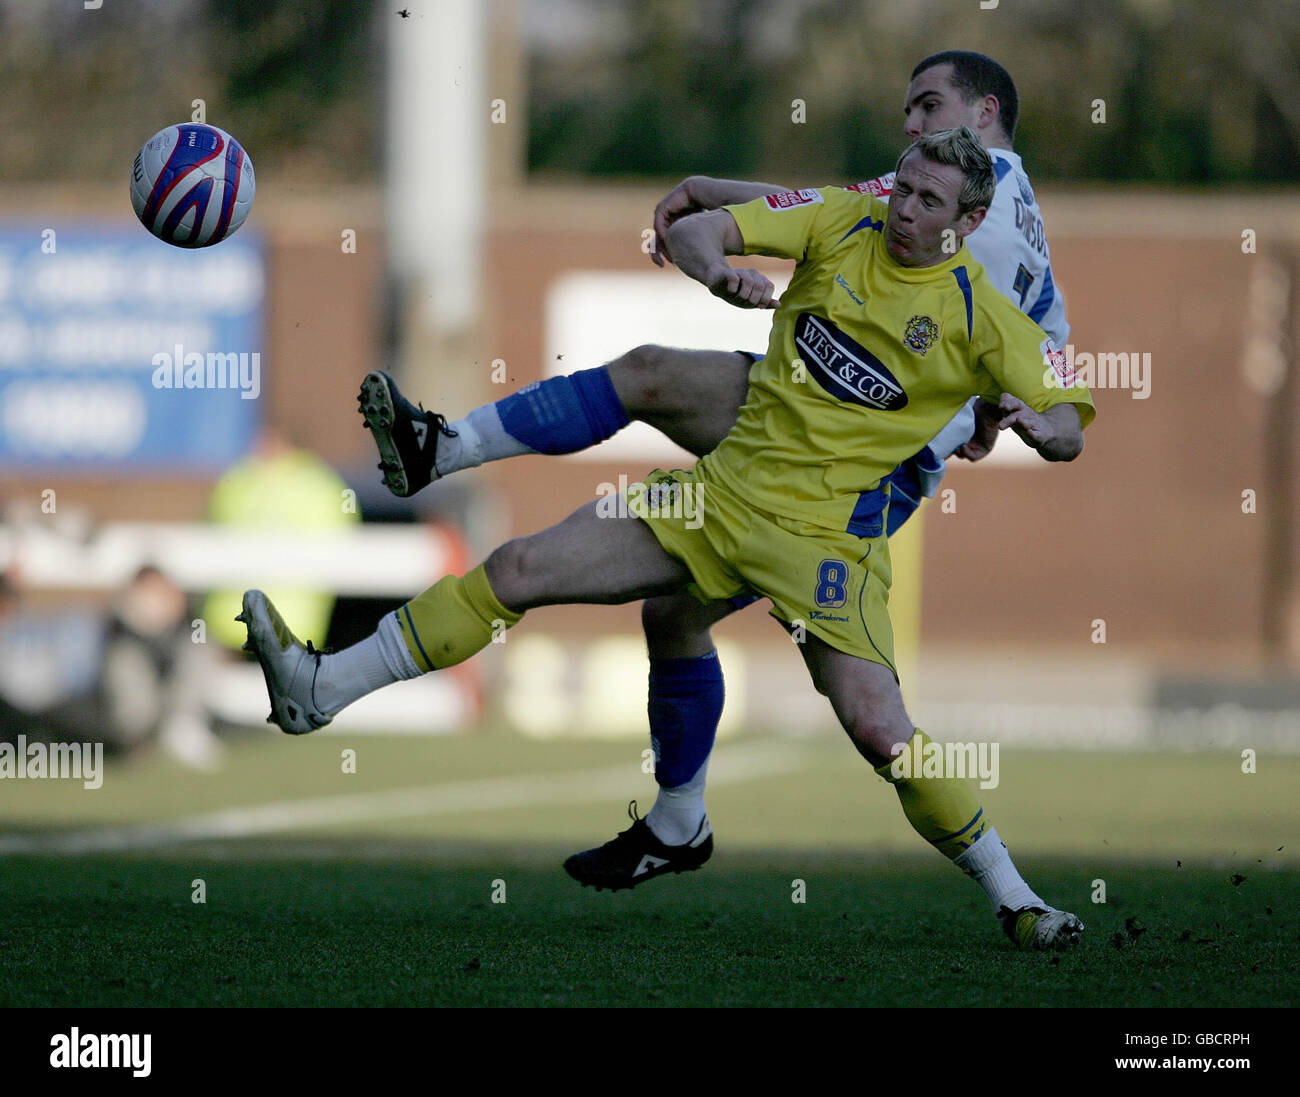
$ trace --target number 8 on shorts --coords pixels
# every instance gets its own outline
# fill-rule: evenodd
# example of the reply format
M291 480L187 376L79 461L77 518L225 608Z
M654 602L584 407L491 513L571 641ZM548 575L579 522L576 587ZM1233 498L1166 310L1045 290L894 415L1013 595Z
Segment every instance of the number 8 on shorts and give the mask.
M820 564L817 577L817 586L815 600L818 606L829 608L838 608L845 604L847 595L845 585L848 578L848 567L844 561L836 559L825 559Z

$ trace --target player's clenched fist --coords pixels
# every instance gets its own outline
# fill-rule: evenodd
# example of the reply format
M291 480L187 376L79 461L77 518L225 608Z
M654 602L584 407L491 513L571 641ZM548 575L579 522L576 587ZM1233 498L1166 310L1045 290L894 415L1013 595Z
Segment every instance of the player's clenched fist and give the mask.
M711 293L738 307L773 309L780 304L774 297L775 287L771 281L760 272L752 268L736 269L726 263L711 266L705 280L705 284Z
M980 398L976 398L974 405L975 426L971 439L956 450L954 455L959 458L973 462L981 460L991 452L995 445L1004 413L999 406L990 403Z
M775 288L769 279L755 269L732 269L725 256L743 254L745 250L743 239L733 215L724 208L693 214L675 222L669 229L668 237L675 263L685 273L708 288L711 293L740 308L776 308L779 303L773 296Z

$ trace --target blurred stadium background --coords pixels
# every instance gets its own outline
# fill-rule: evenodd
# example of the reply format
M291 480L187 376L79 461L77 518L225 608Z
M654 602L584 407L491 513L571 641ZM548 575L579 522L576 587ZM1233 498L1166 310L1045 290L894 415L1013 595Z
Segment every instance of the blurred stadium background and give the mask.
M636 607L545 609L466 666L368 698L309 742L283 742L267 729L260 671L235 653L220 591L291 589L301 634L338 647L367 633L381 612L512 535L540 529L625 477L686 459L647 429L632 429L583 456L498 463L436 485L408 504L387 497L354 405L358 380L373 367L393 370L409 394L452 417L542 377L596 365L639 343L762 348L766 318L731 310L673 272L653 269L641 245L656 200L687 173L756 178L804 186L869 178L890 170L904 143L899 112L911 66L939 48L980 49L1006 64L1022 95L1017 149L1036 183L1077 353L1126 355L1128 385L1101 386L1083 460L1049 467L1009 436L981 466L949 465L950 507L930 503L909 531L894 610L910 648L906 686L914 717L938 738L994 739L1012 752L1067 750L996 793L1035 849L1112 847L1109 853L1226 857L1254 833L1277 865L1297 856L1272 831L1294 829L1300 726L1300 604L1296 333L1300 236L1300 17L1270 0L1004 0L992 11L967 1L416 0L379 4L341 0L107 0L101 5L0 0L0 126L7 137L0 193L0 607L0 700L7 730L108 740L120 749L99 793L36 782L0 789L9 853L149 846L149 828L267 801L354 791L337 773L339 750L374 735L374 790L513 773L580 774L539 799L429 808L409 800L362 811L366 835L604 840L629 789L645 797L645 667ZM783 633L754 608L717 629L729 686L718 797L739 840L904 849L911 839L891 802L859 815L807 816L808 802L865 778ZM242 141L257 169L257 202L239 235L204 254L169 249L139 228L126 197L131 158L156 129L200 116ZM258 395L153 388L153 355L174 348L260 353ZM194 837L293 832L293 811L281 816L197 826ZM1130 750L1156 776L1138 792L1090 753ZM1067 840L1049 820L1065 800L1083 821ZM346 833L347 813L300 827ZM1245 748L1259 752L1259 777L1240 773ZM1070 768L1098 779L1074 796Z

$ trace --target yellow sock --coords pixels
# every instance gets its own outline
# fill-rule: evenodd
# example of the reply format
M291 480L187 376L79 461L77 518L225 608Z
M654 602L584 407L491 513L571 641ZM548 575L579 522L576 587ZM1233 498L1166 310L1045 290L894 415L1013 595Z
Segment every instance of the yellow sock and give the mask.
M922 758L931 740L919 727L901 756L875 770L896 789L905 815L916 832L949 859L955 859L974 843L985 831L988 824L974 787L966 778L922 776L913 760Z
M398 610L397 616L406 646L418 666L425 672L452 666L472 656L488 644L500 629L513 627L524 615L510 610L502 605L492 590L483 564L462 577L446 576Z

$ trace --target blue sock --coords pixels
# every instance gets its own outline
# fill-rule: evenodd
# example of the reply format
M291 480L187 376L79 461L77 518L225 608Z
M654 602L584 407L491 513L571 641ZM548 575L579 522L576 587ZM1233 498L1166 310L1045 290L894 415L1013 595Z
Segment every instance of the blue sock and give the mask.
M686 784L697 774L711 753L724 704L724 679L715 650L699 658L651 659L648 709L652 741L656 761L655 778L660 787L673 788Z
M552 455L571 453L585 449L610 437L630 422L604 366L537 382L494 404L502 426L509 435L534 452Z

